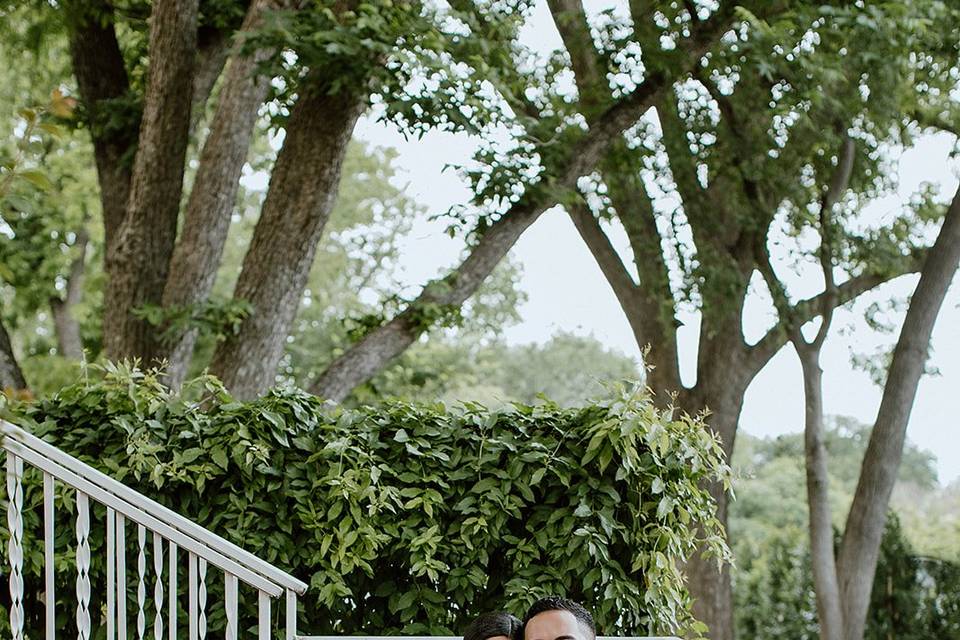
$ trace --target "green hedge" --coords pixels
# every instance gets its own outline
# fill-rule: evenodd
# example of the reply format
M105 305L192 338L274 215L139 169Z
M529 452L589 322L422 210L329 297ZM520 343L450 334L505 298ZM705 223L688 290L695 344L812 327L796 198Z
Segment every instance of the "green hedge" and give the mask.
M550 404L493 412L471 403L459 409L394 401L376 408L340 409L298 390L279 389L252 403L235 402L212 377L193 380L180 397L169 394L154 374L114 365L42 402L5 411L29 430L304 580L311 588L301 601L300 632L315 634L457 634L478 612L505 607L519 613L541 594L563 593L586 602L595 612L602 632L612 634L672 633L701 628L692 618L680 565L704 539L718 558L728 555L711 498L699 485L705 479L729 479L720 448L698 420L657 412L647 395L629 387L611 390L610 397L584 409L562 409ZM28 591L41 589L40 481L33 473L26 478ZM70 509L59 506L58 568L63 630L72 628L72 525ZM212 572L210 634L222 629L221 576ZM103 558L102 511L96 510L94 560ZM39 598L27 600L29 627L41 629ZM254 624L255 597L242 597L242 625ZM94 565L94 598L103 598L103 567ZM136 559L131 545L127 567ZM61 492L69 507L72 494Z

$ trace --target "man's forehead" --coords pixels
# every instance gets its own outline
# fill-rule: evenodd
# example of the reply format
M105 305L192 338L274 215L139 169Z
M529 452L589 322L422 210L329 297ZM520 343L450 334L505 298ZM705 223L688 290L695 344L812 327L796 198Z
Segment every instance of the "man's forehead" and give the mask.
M589 640L590 634L586 632L584 625L570 611L562 610L550 610L535 615L527 622L524 632L525 640Z

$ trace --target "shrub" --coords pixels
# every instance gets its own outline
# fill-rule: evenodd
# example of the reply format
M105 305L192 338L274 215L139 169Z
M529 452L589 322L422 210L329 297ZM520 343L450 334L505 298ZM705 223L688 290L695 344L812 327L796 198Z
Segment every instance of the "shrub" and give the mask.
M634 388L614 388L608 398L583 409L517 405L497 413L469 403L459 409L395 401L376 408L341 409L295 389L277 389L251 403L235 402L212 377L191 380L181 395L170 395L153 373L112 365L99 376L65 388L55 396L12 411L13 419L41 437L306 581L311 588L301 600L300 630L315 634L457 634L477 613L501 607L520 612L541 594L562 593L587 603L605 634L671 633L703 628L692 620L681 564L702 542L719 560L728 554L704 481L729 479L720 448L700 421L657 411L646 394ZM41 549L39 479L26 477L26 582L40 587ZM66 625L72 610L72 526L70 510L58 505L58 573ZM211 579L210 634L223 627L219 579ZM40 602L28 600L28 623L40 630ZM242 623L254 621L255 597L242 598ZM103 545L102 511L95 511L94 545ZM93 583L103 590L103 566L93 566ZM103 559L103 548L94 546L94 559Z

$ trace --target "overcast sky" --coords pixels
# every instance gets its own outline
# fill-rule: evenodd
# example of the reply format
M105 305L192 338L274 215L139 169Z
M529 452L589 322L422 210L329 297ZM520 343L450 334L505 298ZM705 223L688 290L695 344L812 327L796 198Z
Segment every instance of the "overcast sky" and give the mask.
M608 346L638 358L639 350L613 294L564 211L555 209L548 212L524 234L511 254L523 267L519 286L529 298L520 310L521 322L504 330L505 339L514 343L542 342L560 330L593 336ZM922 379L908 430L908 438L937 456L940 481L946 484L960 478L960 420L956 402L960 389L960 277L949 292L933 336L931 364L940 374ZM851 353L873 353L879 346L892 343L896 337L875 334L861 318L870 301L908 296L915 285L917 276L906 276L867 296L852 310L838 313L823 353L825 411L829 414L848 415L870 424L874 420L881 393L866 374L851 366ZM409 181L408 192L432 214L445 212L452 204L468 202L469 190L453 170L443 170L445 165L468 162L475 146L465 137L437 133L409 142L389 127L379 124L369 117L360 122L358 137L378 145L397 148L402 179ZM792 348L784 348L756 378L747 392L740 428L754 435L774 435L803 430L803 396L800 364ZM952 135L924 138L915 148L899 155L900 194L870 206L878 218L895 209L924 181L938 185L945 200L957 189L958 164L948 157L955 141ZM405 281L414 287L422 284L456 262L464 243L443 234L445 223L420 220L405 243L402 264ZM760 290L749 303L743 328L748 341L756 340L773 320L772 310ZM559 44L559 38L543 6L538 9L524 38L546 51ZM696 316L688 316L680 333L681 366L686 382L691 382L695 366L697 331ZM790 283L801 296L816 294L822 282L817 277ZM592 10L606 3L589 4Z

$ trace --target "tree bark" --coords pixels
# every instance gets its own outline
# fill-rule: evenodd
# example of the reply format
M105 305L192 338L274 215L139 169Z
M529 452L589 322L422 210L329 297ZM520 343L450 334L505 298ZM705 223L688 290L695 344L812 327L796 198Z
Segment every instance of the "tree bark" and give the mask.
M462 263L445 278L427 285L419 296L402 312L385 324L373 330L331 363L310 388L311 393L336 401L342 401L354 388L370 379L389 362L416 341L427 327L421 315L427 305L438 305L442 307L459 307L473 294L515 243L520 236L545 210L546 206L524 205L516 208L489 227Z
M58 350L61 355L72 360L83 360L83 350L79 324L72 314L73 309L81 301L85 276L85 257L89 238L85 230L81 229L77 234L77 240L74 249L77 253L70 265L70 273L67 279L65 295L61 298L55 296L51 298L50 302L58 343Z
M207 104L214 87L226 64L231 51L231 37L222 30L211 27L200 27L197 33L197 55L193 86L190 131L194 133L199 122L203 119Z
M156 327L134 315L134 311L148 304L160 306L176 235L189 131L196 41L198 0L158 0L153 7L150 26L148 79L137 151L133 169L127 210L116 241L116 250L106 256L107 285L105 298L104 331L106 353L111 360L138 357L150 365L160 353Z
M930 339L943 301L960 263L960 190L958 190L946 214L936 241L928 254L903 324L893 356L877 417L864 458L856 492L849 513L838 560L838 567L846 640L862 640L870 596L889 501L901 461L907 425L919 383L927 360Z
M20 391L27 388L26 382L14 353L10 338L2 322L0 322L0 392L9 390Z
M222 256L239 187L239 181L252 139L258 112L269 91L270 77L257 74L257 67L277 52L263 48L243 57L235 48L219 98L217 109L201 153L198 169L186 208L182 231L174 251L163 297L164 308L189 306L206 301L213 287ZM187 372L197 337L196 329L187 329L173 336L165 347L167 357L166 382L173 389L179 388ZM251 6L240 31L241 37L262 25L264 11L283 4L275 0L256 0Z
M101 17L111 12L106 0L71 0L64 5L66 10L72 67L78 83L80 96L86 108L86 124L90 130L98 176L105 234L105 254L110 255L115 249L117 233L125 216L131 179L130 164L127 159L137 142L138 128L136 124L127 127L107 126L111 108L116 109L117 103L128 97L129 81L113 24Z
M343 91L330 95L323 86L308 91L297 102L287 124L285 141L272 174L268 193L234 292L234 298L250 303L251 311L236 334L227 337L216 349L210 369L239 398L253 398L274 383L276 371L312 265L316 249L336 198L343 158L355 124L366 104L364 95Z

